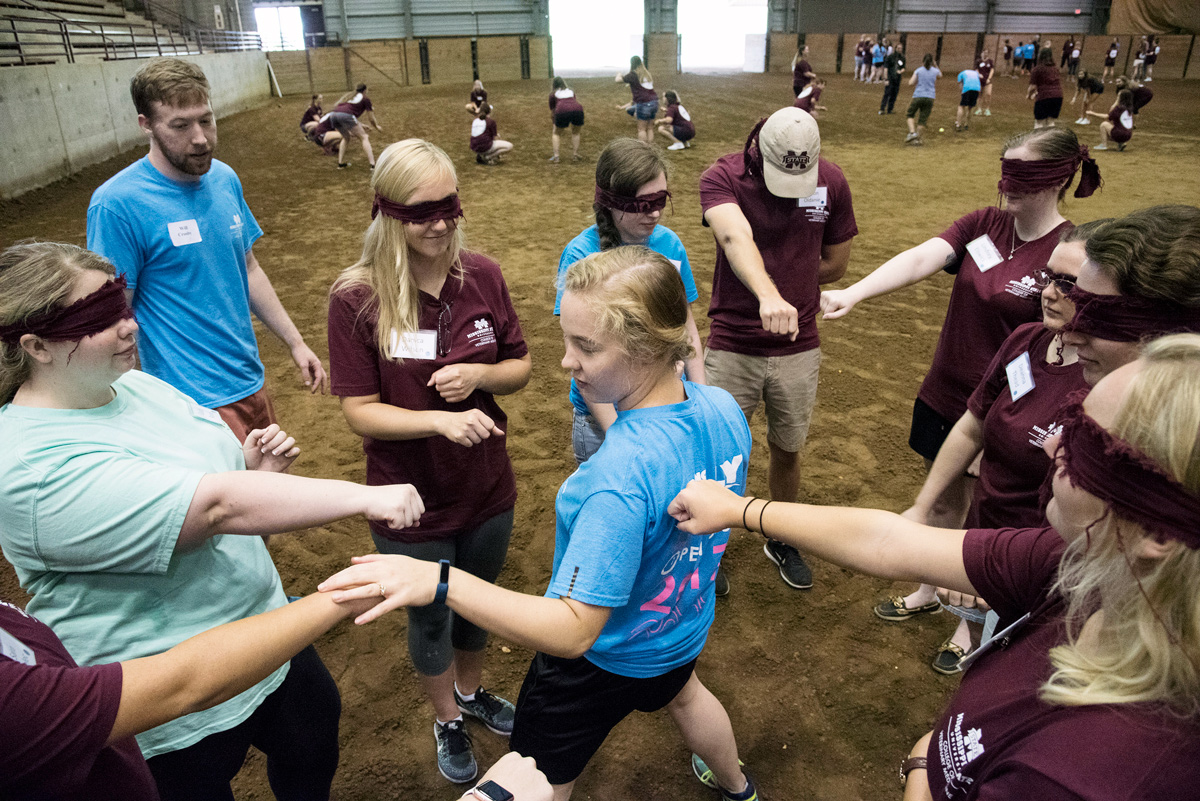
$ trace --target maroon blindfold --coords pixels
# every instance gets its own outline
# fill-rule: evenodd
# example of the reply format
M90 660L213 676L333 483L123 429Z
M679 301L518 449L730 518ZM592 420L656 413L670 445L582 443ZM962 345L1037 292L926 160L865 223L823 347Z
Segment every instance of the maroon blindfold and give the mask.
M24 334L32 334L48 341L75 341L101 332L121 320L134 317L134 312L128 304L125 296L126 278L122 275L107 282L97 290L67 306L47 310L10 325L0 326L0 340L16 345Z
M1079 183L1074 193L1076 198L1089 197L1102 183L1098 166L1085 145L1080 145L1076 155L1054 160L1024 160L1001 158L1001 179L998 183L998 190L1005 195L1016 195L1031 194L1062 186L1082 166Z
M607 208L627 213L645 214L664 209L671 194L668 190L664 190L650 194L631 197L617 195L596 185L594 199L595 203Z
M1111 341L1134 342L1171 333L1200 332L1200 311L1164 300L1153 300L1125 295L1096 295L1076 286L1067 295L1075 306L1075 315L1063 329Z
M1114 437L1082 410L1082 399L1086 393L1074 393L1062 413L1062 429L1058 457L1072 486L1080 488L1102 500L1118 516L1168 540L1175 540L1194 550L1200 547L1200 497L1190 492L1166 473L1151 459L1129 444Z
M408 205L394 202L376 192L372 207L371 218L375 219L378 214L382 213L387 217L408 223L428 223L440 220L451 221L464 216L458 194L452 194L441 200Z

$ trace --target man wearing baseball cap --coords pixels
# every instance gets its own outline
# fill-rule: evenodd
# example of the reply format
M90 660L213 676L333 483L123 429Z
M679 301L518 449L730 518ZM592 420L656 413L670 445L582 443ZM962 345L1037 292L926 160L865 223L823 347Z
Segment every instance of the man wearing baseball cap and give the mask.
M820 157L820 136L816 121L805 111L790 106L774 113L751 132L743 152L722 156L699 179L704 224L712 228L718 247L709 312L710 328L704 363L710 384L724 388L734 396L749 421L761 399L766 407L769 454L769 487L772 500L793 502L798 499L802 457L816 394L820 354L816 323L821 285L839 280L846 271L853 237L857 234L849 186L839 167ZM764 548L788 585L801 590L812 586L812 572L795 548L769 540Z

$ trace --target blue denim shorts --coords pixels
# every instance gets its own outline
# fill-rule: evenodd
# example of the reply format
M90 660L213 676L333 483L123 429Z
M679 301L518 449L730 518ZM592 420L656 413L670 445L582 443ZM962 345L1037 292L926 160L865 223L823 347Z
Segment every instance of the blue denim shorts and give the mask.
M659 105L659 102L657 100L643 103L636 103L625 111L639 120L644 121L652 120L656 117Z
M595 453L603 442L605 434L599 423L592 415L581 412L575 408L573 415L572 440L574 455L578 464L585 462Z

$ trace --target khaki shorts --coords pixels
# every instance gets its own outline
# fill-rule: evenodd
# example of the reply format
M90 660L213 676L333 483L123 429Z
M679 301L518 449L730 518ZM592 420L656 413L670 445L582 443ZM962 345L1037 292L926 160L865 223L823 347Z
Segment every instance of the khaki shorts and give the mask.
M708 383L726 390L734 397L749 422L761 399L765 402L769 443L787 452L796 453L804 449L816 396L821 353L819 348L795 354L775 357L752 356L710 349L705 352L705 370Z

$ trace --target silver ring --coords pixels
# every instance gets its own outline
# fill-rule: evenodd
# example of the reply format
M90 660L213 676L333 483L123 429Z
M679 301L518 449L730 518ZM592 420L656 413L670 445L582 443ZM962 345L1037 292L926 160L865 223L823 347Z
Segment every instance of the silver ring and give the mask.
M381 583L377 581L377 585L379 589L379 593L381 597L386 598L385 586Z

